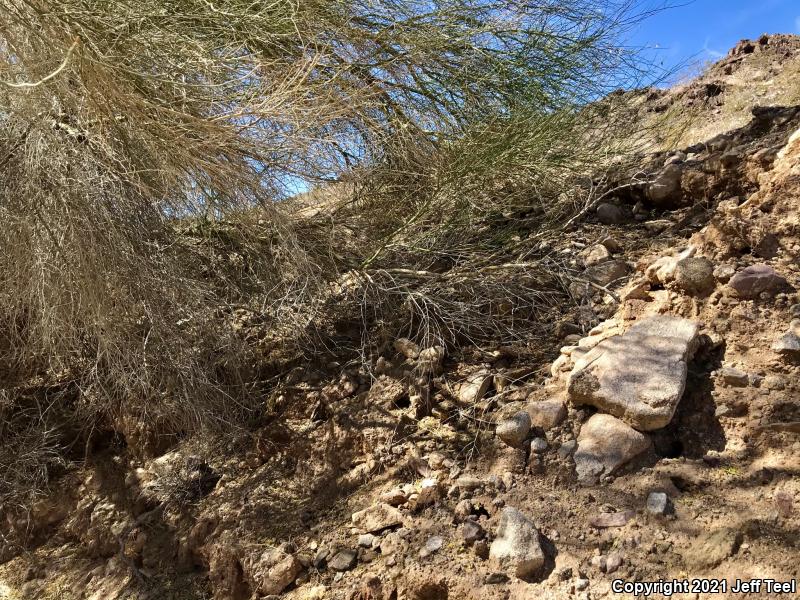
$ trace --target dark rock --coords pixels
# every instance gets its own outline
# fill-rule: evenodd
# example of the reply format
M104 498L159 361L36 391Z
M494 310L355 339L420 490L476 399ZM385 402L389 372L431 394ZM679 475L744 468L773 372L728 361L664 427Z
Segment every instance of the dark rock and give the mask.
M336 553L328 562L328 566L331 570L339 572L348 571L354 568L357 563L358 554L356 551L349 549L343 549Z
M320 548L317 552L312 561L312 565L319 570L323 569L326 565L326 560L330 557L331 553L329 549L325 548Z
M748 299L757 298L762 292L776 292L786 285L786 280L782 276L778 275L772 267L764 264L757 264L745 268L734 275L730 280L729 285L734 291L738 297Z
M753 248L753 253L763 259L770 259L776 257L780 249L780 244L778 239L773 233L768 233L759 240L757 244Z
M622 210L616 205L608 203L600 203L596 209L596 214L599 221L604 224L609 225L618 224L624 221L624 215Z

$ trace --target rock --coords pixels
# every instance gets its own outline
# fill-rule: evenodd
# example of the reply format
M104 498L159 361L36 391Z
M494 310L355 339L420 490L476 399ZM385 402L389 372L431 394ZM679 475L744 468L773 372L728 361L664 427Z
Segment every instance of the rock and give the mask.
M445 355L445 348L437 345L420 351L418 359L418 365L423 373L439 373L441 370Z
M676 287L692 295L706 295L712 291L715 287L714 268L713 264L707 258L701 257L690 257L678 261L674 273L674 280Z
M380 500L381 502L395 507L405 503L407 500L407 496L403 490L399 488L394 488L380 495Z
M773 499L779 514L783 518L789 519L793 512L793 506L794 502L792 494L784 491L777 491L774 496Z
M328 562L328 568L334 571L341 572L352 570L356 566L358 555L356 551L349 549L344 549L337 552Z
M561 338L565 337L569 335L577 334L581 334L582 330L580 326L574 323L564 321L557 324L555 331L556 335Z
M716 279L722 283L727 283L736 272L735 268L732 265L724 264L716 267L714 270L713 274Z
M647 436L635 430L622 421L610 415L598 413L594 415L582 426L574 459L579 481L586 483L595 483L603 476L613 474L618 468L650 448L650 441Z
M403 520L403 515L399 510L385 503L379 503L364 510L353 513L351 517L353 525L367 533L376 533L394 527L402 526Z
M385 375L380 375L370 389L368 395L370 402L391 408L395 408L408 393L406 386L401 382Z
M363 534L359 536L358 541L358 546L365 548L371 548L376 539L376 536L368 533L369 534Z
M753 253L757 256L764 259L770 259L775 257L780 251L780 243L778 237L771 233L768 233L762 237L753 247Z
M595 244L583 250L580 254L585 267L589 267L595 264L602 262L611 258L611 254L605 246L601 244Z
M596 208L596 214L599 221L604 224L609 225L622 223L624 219L624 215L621 209L616 205L608 203L601 203Z
M752 299L757 297L764 292L776 292L786 285L786 279L777 274L773 268L765 264L757 264L745 268L735 274L729 281L729 285L738 297L745 299Z
M734 387L747 387L749 383L749 378L748 374L738 369L730 367L725 367L721 369L720 374L723 382L728 385Z
M454 510L454 515L457 521L463 521L467 519L473 512L473 506L472 501L468 499L458 501Z
M625 526L635 515L635 511L621 511L623 512L609 513L602 513L594 517L589 520L589 525L595 528L601 529L608 528L616 528Z
M424 558L434 553L439 551L444 545L444 539L440 536L431 536L426 542L424 547L420 551L420 557Z
M606 287L619 281L626 277L629 272L629 265L624 261L615 259L596 264L586 269L585 274L586 278L601 286Z
M379 547L382 555L387 556L401 552L406 548L406 541L400 536L398 532L392 532L383 537Z
M415 509L419 509L434 503L439 498L439 483L437 478L424 478L420 483L416 493L417 493L417 497L413 504Z
M676 151L667 158L664 163L664 167L671 164L675 164L683 162L687 159L687 154L681 151Z
M652 235L658 235L674 225L674 224L670 219L660 219L656 220L643 221L642 225L647 232ZM636 220L642 220L646 219L646 215L641 215L642 218Z
M473 553L482 560L488 560L489 556L489 543L485 540L480 540L475 542L473 546Z
M394 342L393 346L395 351L409 359L417 359L421 353L418 345L412 341L406 338L400 338Z
M606 557L605 573L610 574L616 572L622 565L623 560L621 554L617 552L612 552Z
M679 263L693 257L696 253L696 247L690 246L675 256L664 256L657 259L645 269L645 275L651 284L656 284L665 285L672 282L675 278L675 272Z
M485 531L479 524L471 520L466 520L461 527L461 537L468 546L485 537Z
M575 589L578 591L583 591L587 589L588 589L590 583L589 579L583 578L578 578L575 582Z
M607 557L604 555L596 555L591 558L590 563L591 565L601 571L605 572Z
M672 509L672 505L668 495L662 492L653 492L648 495L646 506L648 513L655 515L662 516L670 513Z
M621 300L624 302L631 300L643 300L648 301L651 297L650 295L651 285L649 281L640 278L629 282L623 289L620 294Z
M743 540L742 532L729 528L723 528L701 534L683 554L684 561L687 567L693 569L705 569L717 567L723 561L737 552Z
M496 434L502 441L513 448L517 448L521 447L530 432L531 426L531 419L527 411L520 411L511 417L500 422L496 428Z
M696 323L673 316L653 316L637 323L626 333L605 339L583 356L577 359L568 379L567 389L570 400L576 404L589 404L622 419L637 429L644 431L659 429L670 423L684 390L688 369L687 364L697 348L699 328Z
M780 337L772 346L772 350L783 356L794 357L800 355L800 337L793 332L789 332Z
M509 577L504 573L495 572L485 575L484 583L488 585L501 584L505 583L509 581Z
M657 206L667 208L673 208L679 206L682 201L681 179L682 175L682 168L677 164L671 164L664 167L646 187L646 194L648 199Z
M259 592L264 595L279 594L287 587L294 582L303 569L302 564L295 556L287 554L279 549L273 548L263 552L259 561L253 569L253 579L259 581Z
M487 481L477 477L465 475L458 478L455 483L460 491L473 492L487 485Z
M574 453L577 448L577 441L573 439L574 440L569 440L561 444L557 451L558 456L562 459L566 459Z
M312 564L315 568L319 570L323 569L327 565L326 560L330 557L331 553L329 549L325 548L321 548L315 555L312 560Z
M537 453L537 454L545 452L547 450L548 446L547 440L545 438L537 437L531 440L531 445L530 449L532 453Z
M528 579L534 577L544 565L545 558L539 534L532 521L520 511L512 507L506 507L503 511L499 522L497 534L490 548L489 557L493 567L502 569L521 579Z
M469 376L466 380L458 386L458 396L461 401L468 404L474 404L483 398L488 391L493 381L493 376L487 371L483 370Z
M785 380L781 377L776 375L769 375L764 378L763 385L767 390L779 391L784 390L786 386Z
M563 402L559 400L547 400L539 402L533 403L526 405L526 410L530 418L531 425L540 428L545 431L547 431L560 424L566 419L567 411Z
M624 246L615 238L608 237L599 242L603 245L613 254L618 254L624 252Z

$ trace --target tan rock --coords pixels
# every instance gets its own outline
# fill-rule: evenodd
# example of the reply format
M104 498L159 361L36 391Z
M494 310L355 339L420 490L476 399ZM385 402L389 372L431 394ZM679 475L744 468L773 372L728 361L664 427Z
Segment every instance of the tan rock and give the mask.
M508 572L513 575L522 579L528 579L536 576L544 564L545 557L542 547L539 533L531 520L520 511L512 507L506 507L501 516L496 537L491 545L489 554L490 562L494 567Z
M403 515L399 510L385 503L378 503L364 510L353 513L351 519L354 526L367 533L375 533L393 527L402 525L403 521Z
M567 415L567 411L563 402L559 400L546 400L533 403L527 405L526 409L531 421L532 425L547 431L563 422Z
M483 398L489 390L493 380L492 374L485 370L481 370L471 375L463 382L458 387L458 396L461 401L468 404L473 404Z
M650 441L647 436L635 430L620 420L610 415L598 413L594 415L582 426L574 459L579 481L586 483L594 483L602 477L611 474L650 447Z
M574 367L568 378L567 391L572 403L592 405L625 421L637 429L647 431L664 427L671 421L686 385L687 363L696 351L699 327L696 323L676 317L654 316L637 323L627 333L604 340L583 356L576 359L573 353Z

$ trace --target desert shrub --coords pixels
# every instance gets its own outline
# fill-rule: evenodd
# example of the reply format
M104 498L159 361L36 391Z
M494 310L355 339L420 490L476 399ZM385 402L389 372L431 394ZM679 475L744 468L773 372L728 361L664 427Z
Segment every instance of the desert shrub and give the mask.
M614 151L600 134L615 119L587 115L586 104L640 73L617 36L636 19L632 2L604 0L452 0L434 3L411 0L164 1L0 0L0 281L0 375L9 391L24 381L68 382L80 391L67 408L88 427L134 421L173 432L235 423L258 409L257 368L230 316L241 307L261 315L274 330L307 326L329 291L325 280L354 269L380 282L399 268L436 273L436 285L426 288L442 324L459 322L471 299L458 292L514 258L524 262L530 257L506 244L514 228L496 222L559 222L573 200L557 196ZM288 198L312 184L324 185L345 178L352 189L325 224L290 214ZM527 283L508 293L520 297L552 277L541 271L516 278ZM405 278L398 299L405 304L418 279ZM456 286L443 279L444 270L467 278ZM340 225L353 234L342 241Z

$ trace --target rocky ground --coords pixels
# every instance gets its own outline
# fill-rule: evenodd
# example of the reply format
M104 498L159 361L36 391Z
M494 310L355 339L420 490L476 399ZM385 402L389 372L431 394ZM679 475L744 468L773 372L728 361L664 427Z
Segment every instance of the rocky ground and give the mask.
M414 600L633 597L612 591L612 580L643 581L683 578L798 580L800 573L800 294L800 107L753 105L748 122L678 151L656 153L643 159L646 179L593 208L585 222L553 248L582 272L551 341L535 340L536 353L520 345L467 349L457 355L398 338L374 364L330 364L297 368L282 380L276 404L282 412L269 426L231 439L186 440L161 456L144 458L110 441L101 455L57 480L52 495L26 510L5 510L0 555L0 598L84 599L149 598ZM742 43L708 75L724 89L710 96L716 111L740 66L770 50L784 62L800 50L797 38L781 37ZM648 102L704 102L691 94L709 84L704 80L655 96ZM742 597L700 591L673 595L678 598ZM749 597L799 597L762 592Z

